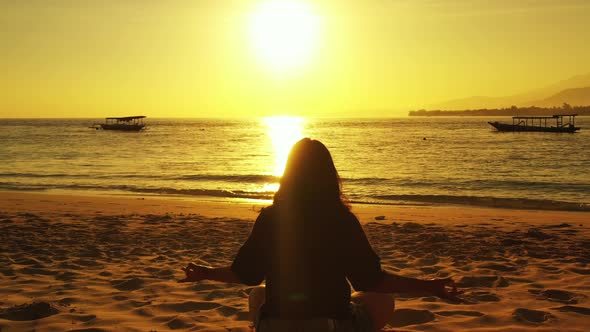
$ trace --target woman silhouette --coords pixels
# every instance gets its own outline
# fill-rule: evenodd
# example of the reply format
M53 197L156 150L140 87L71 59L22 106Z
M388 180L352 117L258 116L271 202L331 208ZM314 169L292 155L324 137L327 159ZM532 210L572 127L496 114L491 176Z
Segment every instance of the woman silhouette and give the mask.
M277 331L323 331L344 332L380 330L392 317L394 309L394 299L389 293L426 293L457 301L457 291L451 279L421 280L399 276L382 270L379 257L372 248L358 220L351 211L342 196L340 179L328 150L320 141L304 138L296 143L290 152L286 167L272 205L262 210L256 221L249 237L240 249L231 266L220 268L211 268L190 263L183 270L187 277L178 282L191 282L205 279L249 285L258 285L265 281L267 287L259 287L252 290L249 301L251 316L258 332ZM356 290L352 295L350 285Z

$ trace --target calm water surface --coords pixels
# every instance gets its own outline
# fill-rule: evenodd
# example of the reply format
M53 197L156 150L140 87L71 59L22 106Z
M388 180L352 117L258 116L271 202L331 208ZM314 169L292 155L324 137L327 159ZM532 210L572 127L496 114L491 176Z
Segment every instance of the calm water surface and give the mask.
M278 186L277 182L289 148L298 138L307 136L321 140L329 147L342 178L345 192L351 201L390 203L445 203L487 206L580 210L590 210L590 118L578 118L577 124L583 129L575 134L535 133L497 133L486 122L490 120L511 121L507 118L463 117L453 118L347 119L343 120L327 119L275 118L245 120L147 119L148 130L138 133L92 130L87 127L97 120L92 119L0 120L0 190L70 190L199 196L270 198Z

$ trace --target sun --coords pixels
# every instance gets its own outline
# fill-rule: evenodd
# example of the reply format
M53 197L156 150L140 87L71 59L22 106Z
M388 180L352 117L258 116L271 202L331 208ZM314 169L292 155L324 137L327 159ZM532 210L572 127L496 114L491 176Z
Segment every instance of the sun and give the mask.
M317 46L320 32L320 18L309 4L301 1L291 0L269 0L259 4L250 17L249 28L250 39L256 56L260 59L263 65L276 72L282 72L299 68L308 62L314 50Z

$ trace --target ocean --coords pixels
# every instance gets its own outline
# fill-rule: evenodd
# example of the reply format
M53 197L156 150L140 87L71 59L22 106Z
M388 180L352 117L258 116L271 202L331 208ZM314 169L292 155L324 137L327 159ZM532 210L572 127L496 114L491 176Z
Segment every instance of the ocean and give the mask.
M497 133L486 121L512 121L508 118L464 117L426 117L379 119L334 119L274 117L255 119L146 119L148 127L144 132L124 132L97 130L88 127L99 119L0 119L0 191L71 191L119 194L160 195L178 195L193 197L271 199L276 189L289 147L302 136L321 140L330 149L343 183L343 190L351 202L390 204L451 204L511 208L590 211L590 118L578 117L576 124L583 129L576 134L544 133Z

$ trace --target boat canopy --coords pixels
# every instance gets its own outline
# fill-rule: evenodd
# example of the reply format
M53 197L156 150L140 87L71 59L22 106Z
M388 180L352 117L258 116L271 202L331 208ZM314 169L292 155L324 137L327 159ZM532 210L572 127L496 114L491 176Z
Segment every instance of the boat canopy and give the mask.
M114 120L121 121L125 122L130 121L137 119L142 119L147 117L145 116L130 116L126 117L108 117L105 119L110 120Z
M576 114L557 114L559 115L545 116L517 116L511 117L514 119L552 119L562 117L574 117L578 115Z

